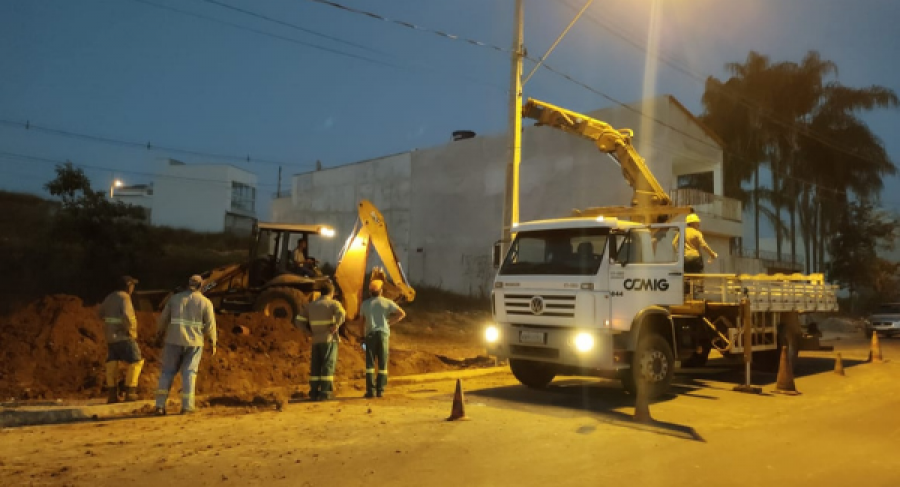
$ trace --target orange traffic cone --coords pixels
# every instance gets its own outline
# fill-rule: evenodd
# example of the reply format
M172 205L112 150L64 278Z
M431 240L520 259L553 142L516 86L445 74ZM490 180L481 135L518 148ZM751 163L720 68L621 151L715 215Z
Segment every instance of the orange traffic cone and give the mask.
M834 370L835 374L842 376L845 376L844 368L842 362L842 357L840 352L836 353L835 365L835 369Z
M464 400L461 385L461 380L458 378L453 401L451 414L447 419L447 421L452 421L469 420L465 413L464 406Z
M787 347L783 345L780 361L776 384L776 388L775 392L790 395L796 395L800 394L797 390L794 381L792 366L792 362L788 357Z
M870 355L870 362L879 363L883 362L883 358L879 340L877 332L873 332L872 337Z
M650 414L648 393L647 388L647 384L640 380L637 385L635 409L633 420L640 423L651 423L654 421Z

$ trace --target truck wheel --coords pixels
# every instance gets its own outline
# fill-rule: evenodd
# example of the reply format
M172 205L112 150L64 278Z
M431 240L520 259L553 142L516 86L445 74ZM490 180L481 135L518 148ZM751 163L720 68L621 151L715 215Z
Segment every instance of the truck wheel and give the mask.
M620 377L624 388L630 393L636 395L637 389L637 382L643 377L648 387L648 399L656 399L667 392L674 376L674 354L668 341L656 333L649 333L640 338L637 349L633 355L631 368L622 372Z
M556 374L551 365L538 362L516 359L510 359L510 367L513 374L520 383L528 387L538 389L543 389L552 381Z
M254 310L261 313L266 316L282 320L292 321L299 311L302 305L307 302L306 296L298 289L287 287L273 287L262 292L257 298L254 304Z

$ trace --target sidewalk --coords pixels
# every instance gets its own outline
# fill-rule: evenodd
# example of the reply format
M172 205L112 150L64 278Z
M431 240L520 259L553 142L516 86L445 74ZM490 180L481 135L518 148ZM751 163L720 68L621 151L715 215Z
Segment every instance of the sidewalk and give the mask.
M151 399L127 403L108 404L98 401L80 401L48 403L39 405L31 404L18 405L13 402L0 406L0 427L4 428L73 422L77 421L96 420L127 415L137 415L155 404ZM405 386L433 382L470 378L508 372L507 366L459 370L393 377L389 380L392 386ZM208 396L197 396L198 402L208 399ZM357 381L361 386L363 381ZM266 391L260 391L261 395Z
M136 413L143 408L153 406L153 401L146 400L124 403L108 404L102 403L98 404L40 405L29 405L15 406L5 405L0 411L0 427L4 428L34 425L62 423L89 420L95 420L132 413Z

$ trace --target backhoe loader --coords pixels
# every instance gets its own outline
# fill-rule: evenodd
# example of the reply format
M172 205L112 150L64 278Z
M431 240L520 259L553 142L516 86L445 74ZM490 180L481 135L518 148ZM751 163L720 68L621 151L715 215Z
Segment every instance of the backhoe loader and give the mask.
M255 311L279 319L292 320L304 304L317 298L322 285L329 280L334 280L338 291L336 297L345 307L348 322L358 318L366 277L366 268L370 250L374 248L384 267L373 267L370 279L385 280L385 296L398 302L412 302L416 295L404 273L391 244L383 216L371 202L364 200L358 204L358 221L339 254L334 276L324 276L314 263L315 259L298 262L294 259L292 250L299 240L306 240L315 235L325 238L333 237L335 232L329 226L265 223L256 224L251 235L248 259L243 263L223 266L200 274L204 281L201 290L212 302L218 313L239 313ZM169 297L184 288L178 288L172 292L146 291L135 293L139 309L162 309Z

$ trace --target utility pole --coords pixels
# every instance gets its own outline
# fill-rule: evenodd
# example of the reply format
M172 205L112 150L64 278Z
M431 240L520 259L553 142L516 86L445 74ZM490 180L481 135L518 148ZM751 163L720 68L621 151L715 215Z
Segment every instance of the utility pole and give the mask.
M282 197L281 196L281 190L282 170L282 166L279 166L278 171L278 180L276 196L278 198Z
M522 97L522 78L524 51L523 28L523 0L515 0L515 19L511 58L511 68L509 96L509 111L508 158L506 172L506 184L501 242L501 259L510 246L513 225L519 222L519 167L521 159L521 137L522 119L521 115Z

